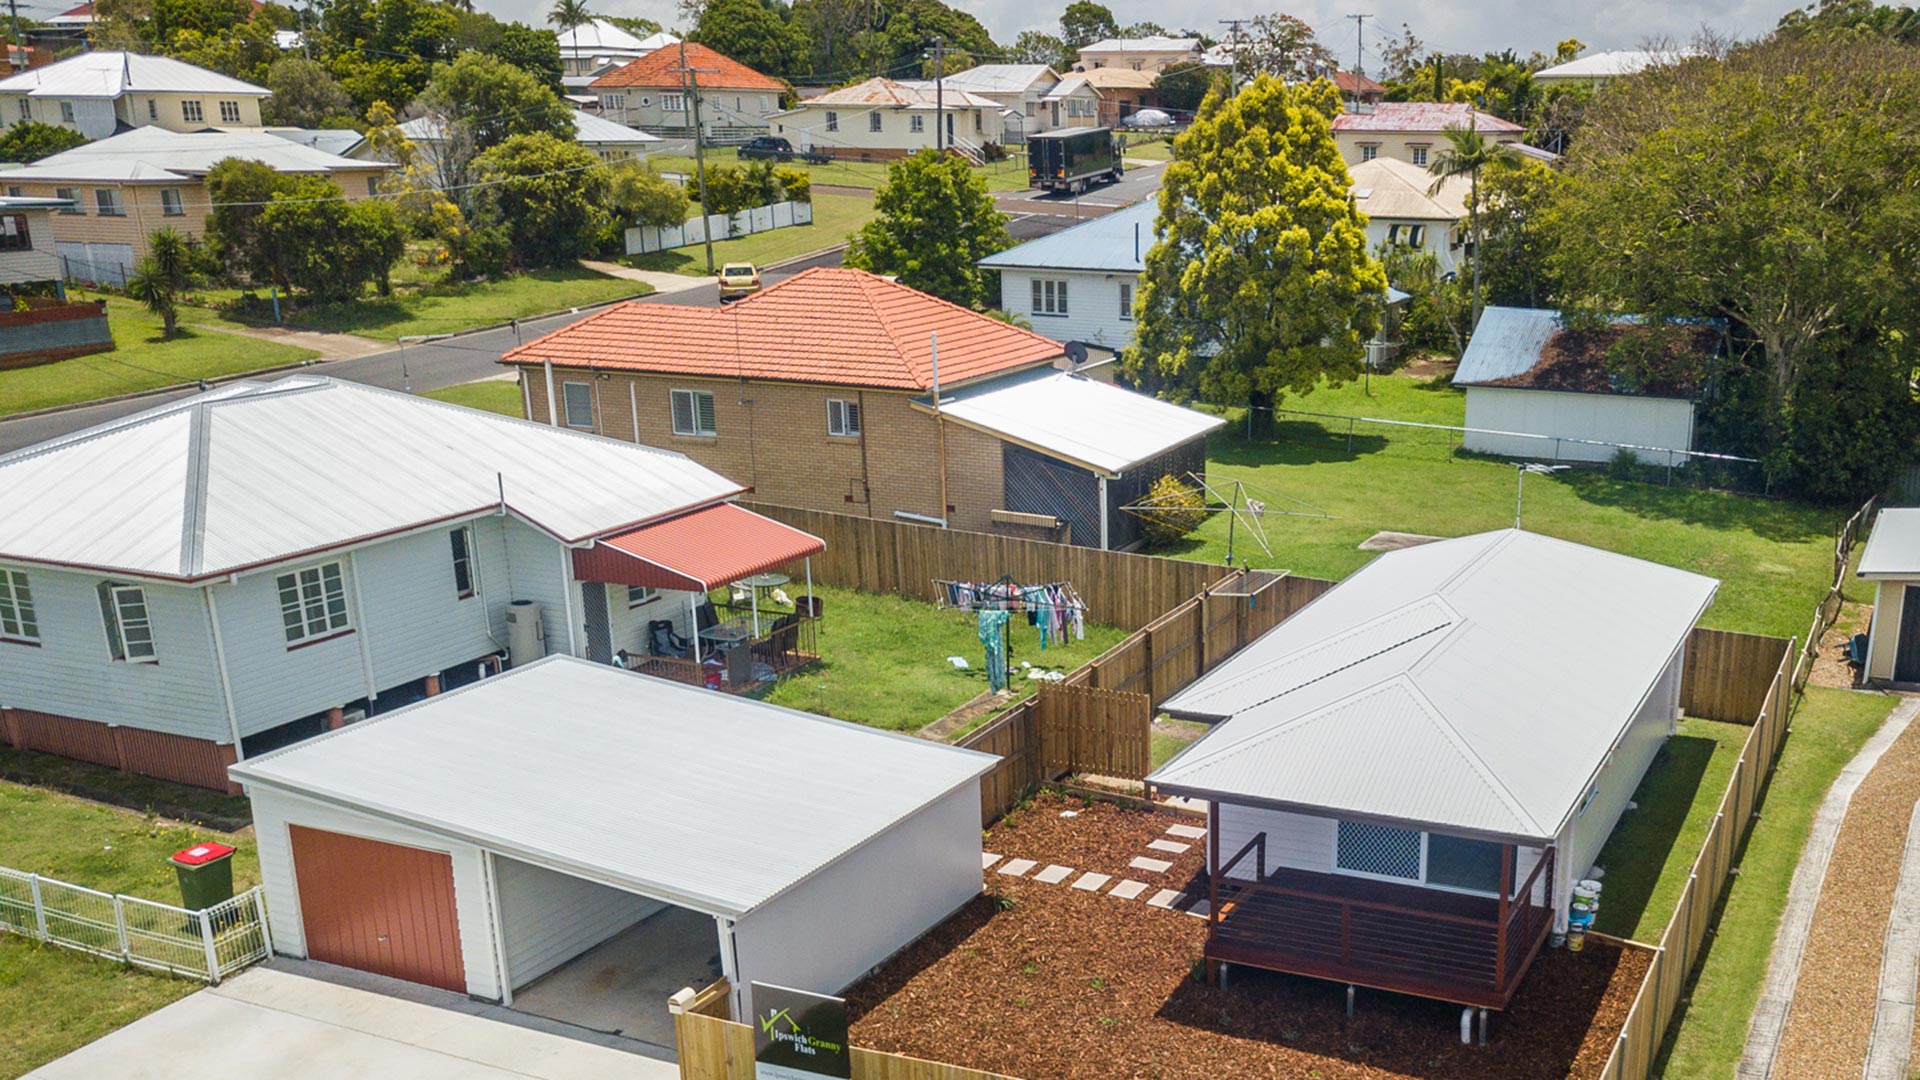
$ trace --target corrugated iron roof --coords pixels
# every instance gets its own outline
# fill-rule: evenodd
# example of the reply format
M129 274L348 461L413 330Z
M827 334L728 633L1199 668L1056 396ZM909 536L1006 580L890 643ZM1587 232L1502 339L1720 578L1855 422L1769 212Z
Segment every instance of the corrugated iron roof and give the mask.
M1350 167L1349 173L1357 207L1370 217L1453 222L1465 217L1471 181L1462 176L1440 178L1419 167L1395 158L1377 157ZM1429 194L1437 180L1440 186L1437 193Z
M978 385L949 398L943 394L942 411L949 418L1102 474L1115 476L1225 425L1223 419L1078 375L1062 372L1022 374Z
M552 364L570 367L748 378L890 389L927 390L932 386L932 334L938 333L940 374L943 387L1042 363L1062 355L1059 343L859 269L811 268L723 309L631 303L614 307L506 353L503 364Z
M705 592L826 550L824 541L808 533L727 502L598 540L594 552L611 552L638 563L633 577L622 577L622 583L664 589ZM586 552L576 552L576 562Z
M1485 308L1457 368L1453 383L1460 386L1488 383L1525 374L1540 362L1542 350L1561 327L1560 312L1555 309L1516 308L1493 305Z
M0 79L0 93L27 93L29 97L116 98L126 93L207 93L265 97L271 93L265 88L172 58L119 51L84 52L61 61Z
M1585 797L1591 781L1714 595L1718 582L1688 572L1523 531L1502 530L1387 553L1163 704L1174 714L1225 720L1148 779L1169 792L1258 802L1534 843L1549 842Z
M177 132L156 126L142 126L58 153L7 172L10 183L25 180L51 181L64 180L186 181L202 176L220 162L234 157L260 161L280 172L328 175L338 170L363 170L392 168L389 163L338 156L261 129Z
M1673 64L1701 54L1696 48L1682 46L1656 50L1614 50L1595 53L1537 71L1533 76L1535 81L1565 79L1609 78L1635 74L1653 67Z
M1334 132L1373 132L1442 134L1447 127L1473 128L1481 133L1496 134L1522 133L1525 127L1476 109L1464 103L1426 102L1381 102L1364 111L1341 113L1332 120Z
M1048 64L984 64L944 76L944 82L948 89L958 88L984 94L1020 94L1040 81L1055 82L1060 78Z
M566 541L582 540L730 498L744 489L682 455L329 378L299 374L270 383L240 382L0 457L0 489L8 492L9 512L0 516L0 560L13 559L176 579L199 579L323 550L433 522L458 519L501 506Z
M1874 520L1856 574L1863 578L1885 576L1920 576L1920 508L1889 508L1880 511Z
M489 850L719 916L740 917L816 873L828 864L993 767L996 757L565 657L553 657L236 765L229 772L242 782L314 797L484 847Z
M979 266L993 268L1073 269L1106 272L1140 273L1144 268L1144 257L1156 239L1157 198L1152 198L1035 239L979 260Z
M999 109L1003 106L998 102L970 92L947 81L943 89L937 90L932 80L906 81L877 77L803 101L801 107L873 107L930 110L937 107Z
M685 69L695 70L702 90L746 90L780 92L786 85L701 44L688 42L654 50L593 81L590 85L595 90L632 86L678 90L686 85Z

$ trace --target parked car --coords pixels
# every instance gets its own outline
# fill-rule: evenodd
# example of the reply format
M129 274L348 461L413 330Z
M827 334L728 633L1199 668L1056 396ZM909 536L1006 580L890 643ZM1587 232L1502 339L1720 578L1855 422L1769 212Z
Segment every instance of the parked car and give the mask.
M760 290L763 286L757 269L752 263L731 263L723 265L718 274L719 299L723 303L745 297Z
M788 162L796 159L811 164L829 163L831 156L823 151L809 150L796 150L786 138L771 136L758 136L738 147L738 157L742 159L762 159Z
M1137 111L1121 119L1120 126L1128 128L1153 128L1166 127L1172 124L1171 114L1158 109L1148 108Z

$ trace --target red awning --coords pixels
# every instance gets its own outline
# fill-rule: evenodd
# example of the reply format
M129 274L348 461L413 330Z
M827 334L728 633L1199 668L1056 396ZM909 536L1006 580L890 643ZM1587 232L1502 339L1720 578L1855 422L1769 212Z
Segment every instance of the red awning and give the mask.
M572 552L576 579L671 590L703 592L824 551L824 542L815 536L730 503L724 503L598 540L593 546Z

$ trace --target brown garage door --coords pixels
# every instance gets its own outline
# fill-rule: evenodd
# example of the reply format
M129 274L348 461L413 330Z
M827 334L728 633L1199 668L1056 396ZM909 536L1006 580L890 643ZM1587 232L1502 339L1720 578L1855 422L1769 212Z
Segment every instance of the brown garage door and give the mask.
M295 825L290 827L291 844L309 958L459 992L466 988L456 912L450 855Z

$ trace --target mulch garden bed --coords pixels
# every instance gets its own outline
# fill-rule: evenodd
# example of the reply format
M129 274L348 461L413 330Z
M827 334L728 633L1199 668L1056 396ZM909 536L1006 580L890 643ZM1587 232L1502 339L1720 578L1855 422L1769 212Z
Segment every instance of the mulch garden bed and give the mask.
M1323 1080L1400 1077L1548 1080L1597 1077L1647 968L1647 954L1591 943L1583 953L1544 951L1509 1009L1493 1018L1488 1046L1458 1043L1459 1006L1362 990L1354 1018L1346 1018L1343 986L1236 967L1226 989L1210 988L1197 978L1207 922L1182 912L1009 876L987 871L987 893L847 992L857 1045L1034 1080L1087 1077L1216 1080L1224 1077L1319 1078ZM1125 865L1171 824L1196 819L1047 795L995 826L985 843L995 853L1179 887L1202 869L1201 848L1177 857L1166 875L1143 875Z
M1822 638L1809 679L1814 685L1846 689L1854 687L1857 671L1849 661L1848 650L1850 639L1856 634L1866 632L1872 613L1872 605L1862 603L1844 602L1834 623Z

